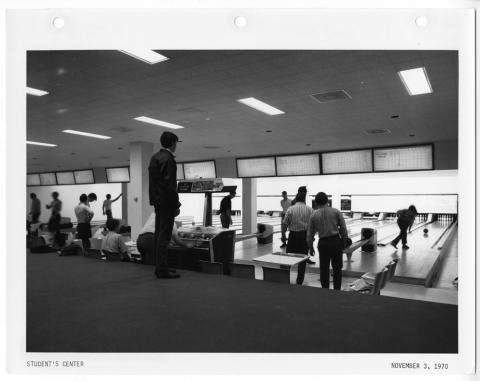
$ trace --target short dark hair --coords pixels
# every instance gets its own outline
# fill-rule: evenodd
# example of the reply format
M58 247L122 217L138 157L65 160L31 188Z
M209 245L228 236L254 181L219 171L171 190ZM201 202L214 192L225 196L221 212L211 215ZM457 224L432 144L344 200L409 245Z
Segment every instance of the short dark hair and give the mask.
M107 219L106 224L106 228L110 231L114 231L117 227L119 224L119 220L117 219Z
M295 198L297 202L305 202L306 198L306 193L302 192L298 192L300 193L297 193L296 198Z
M97 200L97 197L95 193L89 193L88 195L88 199L92 199L90 200L95 201Z
M31 193L30 196L32 198L36 198L36 194L35 193Z
M412 211L413 212L416 214L418 214L416 207L414 205L410 205L408 208L408 210Z
M233 190L229 192L231 194L229 195L234 195L235 196L236 195L236 191L234 190Z
M88 198L86 194L81 194L79 200L80 198L80 202L85 202L89 199Z
M59 193L55 191L53 192L51 193L53 194L51 194L53 198L57 198L59 195Z
M163 132L160 138L160 142L163 148L168 148L172 147L174 143L179 141L179 140L178 136L171 132L167 131L166 131L164 132Z
M324 205L328 203L328 197L324 192L320 192L316 194L315 199L315 203L318 205Z
M307 189L306 186L300 186L298 189L298 193L307 193Z
M288 193L286 191L282 191L282 195L286 195Z
M110 193L109 195L108 193L106 196L107 199L110 199L111 197Z

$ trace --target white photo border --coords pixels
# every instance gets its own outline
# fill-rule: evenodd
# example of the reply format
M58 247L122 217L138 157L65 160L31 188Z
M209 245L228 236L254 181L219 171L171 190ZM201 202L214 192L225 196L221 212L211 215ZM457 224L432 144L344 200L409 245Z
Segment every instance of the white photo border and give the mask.
M249 374L280 373L391 374L390 362L444 362L451 365L441 374L472 374L475 362L475 254L472 249L475 244L475 167L475 13L472 9L229 9L52 9L7 11L7 37L6 46L7 78L6 185L6 214L8 218L7 253L16 253L7 257L7 363L9 371L20 373L52 373L51 369L28 368L28 360L82 360L88 365L81 369L61 368L54 372L59 374L136 373L224 373ZM17 200L25 200L26 188L25 180L26 166L26 50L87 50L128 49L129 46L162 50L213 49L251 49L394 50L459 50L459 213L460 217L458 246L460 287L458 293L459 354L219 354L175 354L29 353L25 353L26 325L26 259L16 245L25 240L24 223L27 207ZM426 16L429 21L427 28L420 28L414 23L418 16ZM233 20L238 16L246 17L248 24L243 28L235 27ZM55 16L65 19L65 28L57 29L51 25ZM395 370L395 374L412 375L423 373L411 370ZM215 366L208 360L216 358Z

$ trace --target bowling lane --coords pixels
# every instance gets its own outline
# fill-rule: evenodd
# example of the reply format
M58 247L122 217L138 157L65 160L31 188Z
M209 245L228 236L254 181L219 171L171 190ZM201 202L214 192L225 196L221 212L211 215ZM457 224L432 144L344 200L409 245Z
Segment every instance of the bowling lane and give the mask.
M407 237L409 250L395 249L389 245L383 247L379 245L376 253L372 253L354 252L352 263L346 262L344 266L344 274L348 276L358 276L366 272L378 272L391 260L395 258L399 259L396 270L395 276L394 280L406 283L424 285L431 272L434 265L441 252L436 247L432 248L435 242L445 231L448 227L450 223L437 221L424 226L429 229L428 235L424 236L423 227L413 231Z
M424 228L418 229L408 235L408 245L410 248L407 252L424 251L438 251L437 246L431 248L435 243L450 226L450 222L445 222L435 221L425 226L428 230L427 234L423 233Z
M395 223L397 221L387 220L380 220L382 221L375 220L371 220L367 222L362 224L351 226L347 226L347 231L350 238L355 241L360 239L361 230L364 228L371 228L375 229L379 232L384 228L388 227Z
M354 226L351 228L347 225L347 230L350 238L355 242L360 240L360 236L362 228L372 228L377 230L377 240L379 241L383 240L388 237L392 236L393 240L393 236L398 235L399 229L395 219L387 219L389 220L375 221L370 221L370 223L363 224L358 226ZM421 225L425 223L425 221L418 221L412 226L412 230Z
M453 232L452 239L445 246L444 244L444 249L446 252L445 258L437 281L435 287L441 288L454 289L458 288L453 283L454 279L458 277L458 228Z

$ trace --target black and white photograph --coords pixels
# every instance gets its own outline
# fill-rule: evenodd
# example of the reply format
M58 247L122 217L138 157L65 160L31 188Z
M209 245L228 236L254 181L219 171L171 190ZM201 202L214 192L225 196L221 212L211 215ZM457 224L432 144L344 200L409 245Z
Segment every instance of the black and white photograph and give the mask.
M70 10L7 10L7 109L6 170L7 254L16 254L7 260L7 308L9 368L13 373L255 373L255 369L275 373L378 373L420 375L473 374L475 365L476 226L475 221L475 117L474 14L467 9L445 10L403 9L373 12L338 10L292 11L219 9L209 13L184 10ZM297 33L281 30L282 20L289 18L298 26ZM15 34L23 24L31 25L27 35ZM331 24L340 19L345 23L334 34ZM365 20L380 18L378 30ZM161 32L181 19L168 36ZM342 359L351 363L351 370L342 369Z

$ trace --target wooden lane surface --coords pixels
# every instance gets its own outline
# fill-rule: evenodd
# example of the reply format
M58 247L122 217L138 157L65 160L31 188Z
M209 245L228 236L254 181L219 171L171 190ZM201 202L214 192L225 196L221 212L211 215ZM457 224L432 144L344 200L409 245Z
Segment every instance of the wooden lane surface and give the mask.
M432 243L441 235L448 224L435 222L429 225L429 232L428 236L424 236L423 229L418 229L407 236L408 242L409 250L401 250L401 242L398 246L398 250L389 245L382 247L379 246L376 253L367 253L359 252L353 255L354 261L350 263L344 262L343 270L346 275L353 276L357 276L366 272L378 272L395 257L399 259L397 265L394 280L407 283L420 284L424 284L426 278L428 274L439 255L440 251L436 249L431 249Z
M428 225L429 229L428 237L423 237L423 229L419 229L408 235L408 243L411 249L404 251L400 248L396 250L390 245L383 247L378 247L376 253L367 253L355 251L352 258L352 262L344 262L343 271L345 276L349 276L358 277L367 272L378 272L395 257L399 259L394 280L414 284L424 284L426 278L435 261L439 254L439 250L429 248L433 243L442 233L449 223L434 222ZM242 263L249 263L254 257L269 254L275 251L282 251L280 247L281 243L279 239L274 239L272 244L258 245L255 238L236 243L235 261ZM307 272L318 273L319 269L318 256L318 252L312 259L316 262L315 265L307 265ZM397 224L391 224L387 229L398 230ZM457 246L453 246L451 250L455 250Z

